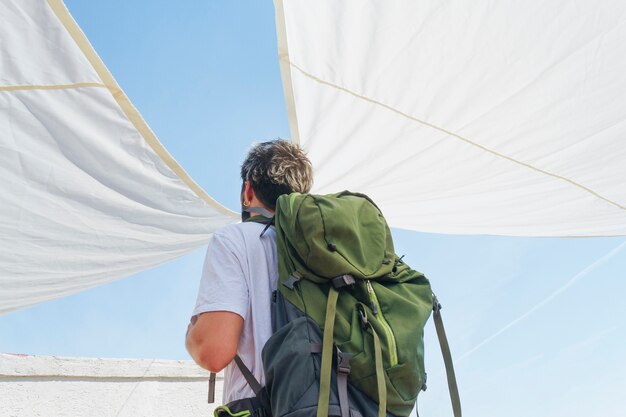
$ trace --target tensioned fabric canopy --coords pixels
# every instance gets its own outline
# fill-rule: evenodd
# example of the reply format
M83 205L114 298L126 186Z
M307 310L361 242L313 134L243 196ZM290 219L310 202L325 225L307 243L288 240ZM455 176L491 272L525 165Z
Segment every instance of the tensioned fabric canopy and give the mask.
M280 60L293 136L307 149L316 169L316 192L329 192L345 188L359 190L373 197L394 227L439 233L538 236L599 236L626 235L626 2L606 0L587 2L556 0L477 2L465 0L382 1L378 0L276 0Z
M0 1L0 193L0 314L65 295L128 275L174 258L208 242L214 229L237 220L235 215L214 201L192 181L161 145L115 82L61 2L53 0Z
M316 169L316 192L333 192L345 189L364 192L376 199L392 226L436 233L548 236L602 236L626 234L626 104L625 3L618 1L575 3L507 0L486 6L467 1L275 0L280 62L292 134L308 151ZM237 220L235 215L210 198L167 153L104 66L60 0L11 0L0 2L0 246L0 314L62 296L152 267L207 243L214 229Z

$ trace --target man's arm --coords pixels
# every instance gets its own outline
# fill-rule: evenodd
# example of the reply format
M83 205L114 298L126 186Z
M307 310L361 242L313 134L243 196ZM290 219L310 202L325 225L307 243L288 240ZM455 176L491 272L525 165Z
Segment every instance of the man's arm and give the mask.
M218 372L225 368L233 359L236 354L239 341L243 328L244 321L242 317L235 313L227 311L216 311L204 313L193 317L187 331L186 340L186 346L187 350L196 363L202 367L212 372Z

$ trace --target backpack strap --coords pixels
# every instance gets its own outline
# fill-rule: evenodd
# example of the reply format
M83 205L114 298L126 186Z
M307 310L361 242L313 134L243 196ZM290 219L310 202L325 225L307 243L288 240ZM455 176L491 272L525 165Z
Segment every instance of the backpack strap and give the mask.
M347 285L333 282L329 289L322 344L322 358L320 370L320 383L319 394L316 417L328 417L328 412L330 396L331 372L332 365L333 341L334 324L336 313L336 308L339 292L336 285L339 289ZM374 341L376 375L379 405L378 410L378 417L386 417L386 406L387 396L383 365L382 352L380 340L374 329L370 324L366 322L372 334ZM349 364L347 369L338 369L339 373L338 378L338 392L342 417L350 417L347 395L347 376L349 372ZM342 391L343 379L345 379L345 395L342 395Z
M239 369L249 385L257 396L264 389L261 385L257 380L252 373L239 356L240 355L235 355L234 360Z
M348 394L348 379L351 368L350 363L352 356L352 354L346 352L342 352L336 347L337 357L337 387L340 407L341 413L341 417L350 417L349 401Z
M216 373L212 372L211 371L209 378L209 384L208 399L208 403L211 404L215 402L215 398L216 378Z
M328 412L330 396L331 370L332 363L333 345L334 319L335 321L336 306L339 292L332 286L330 286L328 296L325 320L323 333L322 350L322 356L320 372L320 383L319 394L316 417L328 417Z
M375 330L367 318L367 314L363 305L359 303L357 306L359 316L363 330L367 330L369 329L372 335L374 343L374 351L377 391L379 402L378 417L386 417L387 399L387 393L385 377L380 339Z
M260 214L260 216L268 220L268 221L273 219L274 218L274 214L269 211L268 209L261 207L249 207L244 209L245 212L250 213L256 213ZM247 221L251 218L244 220ZM258 216L254 216L252 217L256 217Z
M237 366L246 380L249 385L252 389L255 394L256 398L260 401L261 405L267 410L270 410L270 403L267 392L261 384L257 380L252 373L239 356L240 355L235 355L234 360Z
M433 314L434 322L442 353L447 377L448 385L453 411L454 417L462 417L460 398L459 394L449 345L447 339L440 311L442 307L437 298L433 293Z
M375 359L375 364L377 385L379 404L378 413L378 417L386 417L386 407L387 397L386 384L384 376L385 375L383 367L382 349L381 348L380 340L377 334L374 329L370 323L369 327L372 333L374 341Z
M267 395L263 388L246 365L244 363L238 355L234 356L234 360L239 369L257 397L263 404L263 397ZM216 373L211 372L209 378L209 384L208 403L214 403L215 401Z
M259 215L249 217L243 220L245 222L254 222L264 224L266 225L260 235L261 238L269 228L271 226L275 226L275 215L268 210L264 208L260 207L250 207L243 210L248 213L259 213Z

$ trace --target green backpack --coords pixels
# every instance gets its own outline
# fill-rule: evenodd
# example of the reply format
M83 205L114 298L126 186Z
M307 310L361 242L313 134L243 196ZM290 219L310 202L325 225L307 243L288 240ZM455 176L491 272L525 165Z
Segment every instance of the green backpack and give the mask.
M279 197L274 218L268 220L253 218L249 220L275 224L279 276L273 314L274 333L262 350L266 384L262 389L238 357L237 363L257 394L257 402L266 409L252 414L280 417L386 417L407 417L414 408L419 392L426 389L426 374L424 367L423 327L434 310L436 324L440 324L439 305L425 276L409 267L395 254L390 230L380 210L366 195L346 192L325 196L295 193ZM451 394L457 393L447 343L442 343ZM242 410L235 404L228 404L227 414L234 415ZM460 417L458 393L453 401L455 416ZM442 327L437 325L437 333L445 338Z

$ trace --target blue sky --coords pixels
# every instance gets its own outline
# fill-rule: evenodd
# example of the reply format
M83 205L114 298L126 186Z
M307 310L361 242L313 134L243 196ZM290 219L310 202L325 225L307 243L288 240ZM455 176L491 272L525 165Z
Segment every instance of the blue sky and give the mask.
M626 238L562 239L437 235L395 230L396 247L411 266L426 273L444 306L443 315L455 359L465 416L622 416L626 401L621 392L626 383L626 361L623 357L626 344L626 245ZM119 83L168 150L206 191L229 208L237 209L239 186L238 167L251 142L289 136L277 58L271 1L240 2L223 0L130 2L126 1L89 2L67 1L69 9ZM183 343L185 328L195 300L204 253L204 247L182 258L107 285L0 317L0 352L71 356L188 359ZM429 322L426 335L429 390L420 397L420 412L425 416L451 415L442 365L433 327Z

